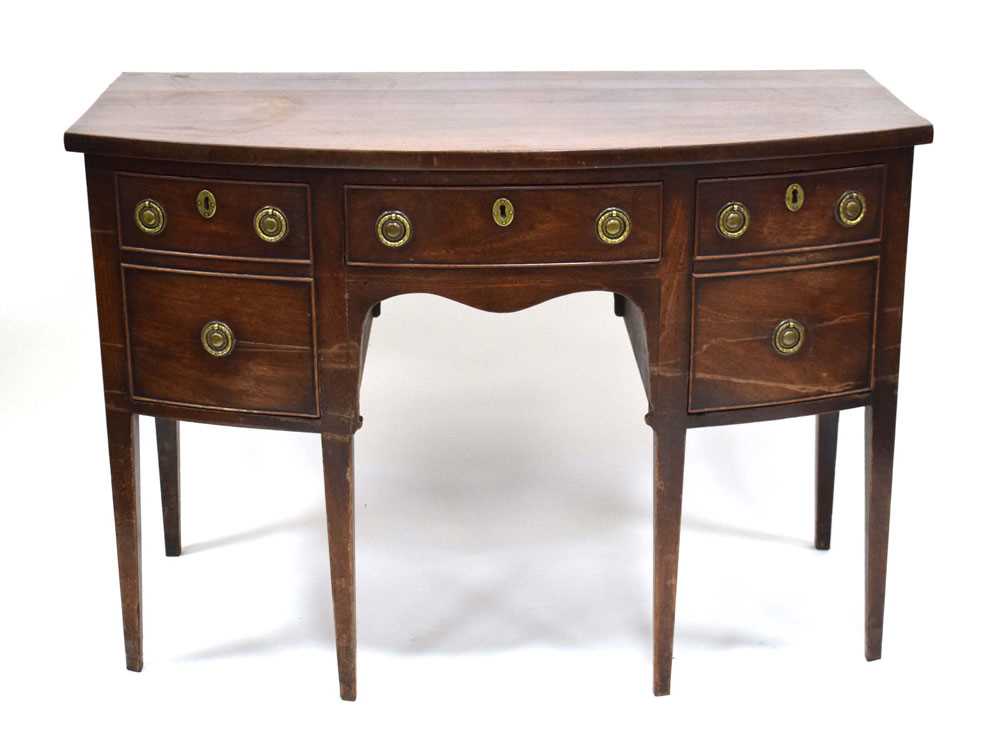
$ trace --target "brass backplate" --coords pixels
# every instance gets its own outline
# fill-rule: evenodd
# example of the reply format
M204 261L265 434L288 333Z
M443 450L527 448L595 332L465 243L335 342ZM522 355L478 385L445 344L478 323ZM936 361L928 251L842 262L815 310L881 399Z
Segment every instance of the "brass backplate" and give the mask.
M772 347L779 355L788 356L797 353L804 344L806 331L804 325L793 319L787 319L778 323L772 332Z
M209 321L202 329L200 338L204 349L208 354L214 357L226 357L233 351L236 341L233 331L226 323L219 321Z
M137 227L143 232L150 235L159 235L165 228L167 219L165 210L160 203L152 199L143 199L136 206L134 212L134 217Z
M862 192L850 190L843 193L837 203L836 211L835 215L838 222L844 227L850 228L860 224L866 214L866 200Z
M197 210L202 217L209 220L215 216L217 208L217 203L216 198L212 191L204 189L197 194L196 201L196 206Z
M404 245L410 240L412 233L411 223L404 212L396 210L388 210L381 213L377 219L375 229L378 240L388 247L396 248Z
M254 228L258 237L267 242L276 243L284 239L288 232L288 219L282 210L273 206L263 206L254 216Z
M631 232L631 219L625 210L615 207L609 207L600 213L596 222L596 229L599 239L606 244L615 245L624 242Z
M737 201L732 201L725 204L719 211L716 224L718 232L726 239L737 239L743 236L749 228L750 220L750 212L746 205Z
M803 207L805 200L805 193L801 184L794 182L787 186L785 194L785 204L787 209L791 212L797 212Z
M495 223L501 227L507 227L511 225L514 220L514 205L507 197L500 197L493 202L492 209L492 216Z

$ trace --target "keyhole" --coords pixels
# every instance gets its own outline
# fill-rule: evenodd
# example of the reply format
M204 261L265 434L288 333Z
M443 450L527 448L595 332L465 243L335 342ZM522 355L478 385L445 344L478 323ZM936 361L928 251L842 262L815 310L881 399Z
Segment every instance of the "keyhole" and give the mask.
M216 211L216 199L212 192L207 189L203 189L197 194L195 203L196 209L201 216L206 219L211 219L214 215Z
M797 212L803 207L805 198L805 192L801 185L797 183L792 183L787 186L785 196L786 208L791 212Z
M492 207L492 216L495 223L501 227L507 227L511 225L514 219L515 213L514 207L510 200L502 196L494 201Z

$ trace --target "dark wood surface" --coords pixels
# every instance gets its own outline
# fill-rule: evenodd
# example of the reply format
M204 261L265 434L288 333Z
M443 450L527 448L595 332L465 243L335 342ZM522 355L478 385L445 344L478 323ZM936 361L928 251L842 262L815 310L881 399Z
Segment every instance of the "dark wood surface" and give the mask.
M156 416L167 554L180 552L178 420L315 432L321 435L341 697L356 697L353 435L361 426L360 384L373 320L385 300L408 293L432 293L488 311L513 312L565 294L594 290L612 293L639 367L654 450L653 689L659 695L670 691L678 575L685 438L688 428L817 414L816 545L829 545L838 411L867 408L866 657L881 656L901 321L913 145L931 140L931 129L862 72L579 74L124 75L66 135L67 148L87 151L87 180L128 668L142 666L136 415ZM279 204L292 221L288 245L255 243L251 215L259 203ZM403 209L415 224L412 244L393 250L375 240L374 219L383 209ZM629 210L634 234L620 246L600 246L593 222L605 204ZM719 204L732 199L751 207L751 230L736 242L712 234ZM228 358L213 358L203 351L198 334L207 320L225 320L236 332L237 347ZM160 236L141 237L131 218L135 202L149 196L167 207L168 229ZM769 346L773 326L784 317L803 321L808 335L802 352L782 358ZM834 203L842 190L863 190L869 205L865 222L849 230L834 222ZM502 193L515 201L515 224L502 229L491 222L491 201ZM219 197L218 223L198 216L193 198L203 185ZM806 187L806 205L795 214L784 207L784 187L793 179Z
M819 550L829 550L831 542L832 518L839 421L839 412L819 414L816 418L815 487L815 517L814 546Z
M123 248L146 249L207 256L241 257L269 261L308 263L310 259L309 232L309 198L307 185L177 178L162 176L119 174L117 180L120 241ZM282 210L288 218L288 236L277 242L267 242L258 237L254 229L254 216L263 206L274 206ZM162 205L167 215L166 226L160 234L152 235L142 232L133 220L136 204L145 199L153 199ZM216 197L216 214L209 219L203 218L196 208L197 196L202 189L210 190Z
M873 330L878 259L870 258L817 266L807 266L695 276L690 410L701 411L798 401L867 390L871 387ZM798 353L781 355L772 346L772 332L781 321L792 319L805 326L804 343Z
M311 283L303 280L170 271L129 266L123 268L132 390L135 398L210 407L302 415L317 415ZM200 337L202 326L213 320L224 321L234 331L236 343L228 357L216 357L204 351Z
M881 659L888 557L889 530L902 328L905 271L908 235L913 151L907 150L896 153L888 162L886 201L894 210L885 218L883 262L880 275L873 391L865 412L866 526L865 649L867 660Z
M335 634L341 699L356 700L356 610L355 587L353 437L322 434L322 450L332 590L334 604Z
M407 265L421 264L454 265L499 265L565 263L611 263L623 261L656 261L661 253L662 186L658 183L560 187L497 186L493 187L417 187L351 186L346 189L347 259L350 264ZM376 238L375 227L378 216L385 210L400 210L412 221L412 237L403 247L389 248ZM630 217L631 230L623 242L611 245L599 240L595 222L602 211L609 208L623 209ZM507 197L514 206L514 221L507 227L498 226L492 216L492 203L499 197Z
M127 669L141 672L143 665L141 536L139 460L139 420L136 414L107 410L106 417L112 493L126 662Z
M181 514L180 499L179 425L177 420L157 417L155 421L156 436L158 453L158 464L161 493L161 501L164 530L165 554L172 557L179 556L181 552L181 541L180 518Z
M653 693L658 696L669 694L671 685L681 522L681 515L686 438L686 429L675 424L654 431L654 575L653 604Z
M878 239L881 231L881 207L885 168L878 166L870 167L797 174L700 181L698 187L698 257L714 257L842 244ZM719 210L730 201L742 202L750 211L750 224L744 235L736 239L724 238L716 228ZM848 191L860 191L866 198L866 212L860 223L852 227L843 227L836 221L835 210L841 196ZM804 191L804 204L795 212L789 211L785 201L786 187L797 182Z
M101 155L269 165L433 169L575 167L617 166L871 150L930 142L933 129L863 71L765 71L761 72L427 73L275 74L123 73L65 135L67 149Z

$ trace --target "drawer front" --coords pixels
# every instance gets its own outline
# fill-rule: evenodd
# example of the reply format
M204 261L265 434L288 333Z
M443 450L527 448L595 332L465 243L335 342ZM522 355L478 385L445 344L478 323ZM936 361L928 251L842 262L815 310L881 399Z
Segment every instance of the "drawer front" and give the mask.
M316 371L314 342L312 284L309 280L198 273L125 266L123 272L132 394L139 399L234 410L306 416L317 416ZM205 328L213 321L227 326L234 336L230 353L220 354L228 346L226 332L219 327Z
M662 188L660 183L562 187L459 187L451 188L350 186L346 188L347 256L348 263L388 265L511 265L653 261L660 257ZM404 215L410 230L407 241L392 247L378 237L377 224L386 211ZM619 209L619 214L605 214L603 229L610 242L600 239L597 221L607 209ZM622 231L623 213L629 228L624 238L611 236ZM505 198L508 205L494 205Z
M867 167L771 176L699 181L697 190L698 242L697 256L728 256L878 240L881 234L884 170L882 166ZM864 212L858 217L859 196L863 198ZM749 220L743 224L739 221L747 215ZM839 212L843 203L844 216Z
M117 193L120 245L126 248L271 261L306 263L310 260L308 190L306 185L193 179L129 174L117 174ZM259 223L267 239L263 238L256 231Z
M867 390L871 383L878 263L877 257L843 263L753 272L696 276L694 280L690 410L694 412L801 401Z

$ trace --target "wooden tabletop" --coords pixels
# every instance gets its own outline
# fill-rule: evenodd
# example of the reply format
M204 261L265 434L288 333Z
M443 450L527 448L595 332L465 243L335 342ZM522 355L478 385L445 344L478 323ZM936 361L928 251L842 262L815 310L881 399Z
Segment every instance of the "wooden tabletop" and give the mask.
M627 166L815 154L908 146L932 141L932 127L863 71L784 71L772 72L408 73L301 74L122 74L65 134L66 149L103 155L207 162L346 167L448 169Z

